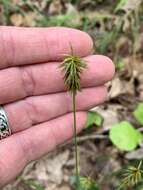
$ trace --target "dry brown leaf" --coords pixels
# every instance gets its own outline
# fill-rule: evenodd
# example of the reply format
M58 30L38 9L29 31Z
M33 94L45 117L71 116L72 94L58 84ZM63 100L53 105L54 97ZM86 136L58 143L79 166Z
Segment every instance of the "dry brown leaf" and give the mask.
M31 179L38 179L36 180L41 181L45 184L48 183L48 186L51 182L51 185L56 184L56 185L60 185L62 183L64 175L63 174L63 167L67 161L69 156L69 150L67 150L58 154L54 157L46 156L46 157L42 159L37 162L36 163L34 169L27 172L25 176L22 177L26 180ZM52 187L51 188L52 190Z
M138 8L142 2L142 0L131 0L129 1L130 0L126 1L125 5L122 7L122 10L126 11L124 12L128 12L134 10L136 9L134 8Z
M53 15L54 14L60 14L62 10L62 9L61 1L59 0L53 0L49 7L49 11L48 9L49 14Z
M123 85L123 81L122 81L118 78L117 77L112 81L111 86L111 88L109 93L109 97L112 98L114 98L118 96L123 93L124 93L125 89Z
M104 131L108 131L112 126L112 125L117 123L119 122L118 115L118 109L121 109L121 106L117 105L113 104L115 105L108 105L108 109L104 110L103 108L99 107L92 109L93 110L97 111L104 119L103 127L101 129L102 133ZM99 131L100 133L100 130Z
M38 16L35 12L28 12L24 18L23 22L24 26L35 26L35 19L39 17Z
M44 189L47 190L70 190L72 189L68 186L62 185L60 187L52 183L48 183L46 188Z
M118 97L120 95L125 94L134 95L135 93L135 89L134 82L133 78L129 81L122 80L117 77L112 81L111 86L111 88L109 94L109 98L112 98L110 99Z
M35 19L39 17L38 16L35 12L29 12L24 16L23 16L20 14L13 14L10 18L11 23L15 26L35 26Z
M22 26L24 21L24 17L20 14L13 14L10 18L11 23L15 26Z
M143 148L140 148L140 149L130 152L125 155L126 158L130 160L135 159L141 159L139 160L143 159Z

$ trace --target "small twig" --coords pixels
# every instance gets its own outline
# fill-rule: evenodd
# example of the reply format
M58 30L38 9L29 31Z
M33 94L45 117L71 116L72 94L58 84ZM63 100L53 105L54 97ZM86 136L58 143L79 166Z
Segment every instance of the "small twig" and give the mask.
M143 126L141 126L138 130L138 131L143 132Z
M78 138L78 143L81 142L88 140L101 139L108 139L108 136L106 135L99 135L101 134L97 135L99 134L95 134L93 135L89 135L83 136Z

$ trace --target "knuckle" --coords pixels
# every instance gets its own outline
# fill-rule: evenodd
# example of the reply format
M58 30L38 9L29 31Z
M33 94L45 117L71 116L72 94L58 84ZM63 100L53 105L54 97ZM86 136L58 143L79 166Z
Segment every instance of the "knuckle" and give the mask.
M23 87L27 96L32 96L34 93L35 85L35 81L33 76L31 67L26 68L28 67L22 67L20 68L21 72L21 78L23 85Z

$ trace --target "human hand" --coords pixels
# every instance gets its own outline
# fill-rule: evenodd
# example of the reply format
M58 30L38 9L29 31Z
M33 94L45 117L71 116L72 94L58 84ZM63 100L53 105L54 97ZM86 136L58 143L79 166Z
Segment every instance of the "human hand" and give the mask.
M65 89L62 77L63 77L58 67L63 58L63 54L70 54L71 51L69 43L71 43L75 54L84 57L88 65L88 69L84 71L81 79L81 83L83 88L82 92L77 94L77 127L79 132L83 128L86 122L87 116L86 110L104 102L107 95L107 91L104 85L107 81L111 80L114 74L114 67L112 61L107 57L100 55L91 55L92 45L92 39L85 33L74 29L62 28L28 28L6 27L0 27L0 104L3 105L9 121L12 132L12 135L0 141L0 188L11 180L15 178L30 161L37 159L68 139L72 137L73 133L73 123L71 101L72 101L70 96Z

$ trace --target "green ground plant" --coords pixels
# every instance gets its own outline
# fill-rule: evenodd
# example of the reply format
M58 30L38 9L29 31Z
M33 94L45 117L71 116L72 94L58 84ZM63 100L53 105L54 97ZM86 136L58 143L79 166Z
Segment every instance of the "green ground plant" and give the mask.
M121 184L118 189L119 190L126 190L128 188L134 188L134 190L137 186L137 188L140 187L138 186L143 180L143 170L141 169L142 165L142 161L140 161L138 165L139 166L128 166L127 169L123 170ZM140 186L141 187L139 188L143 188L143 186Z

